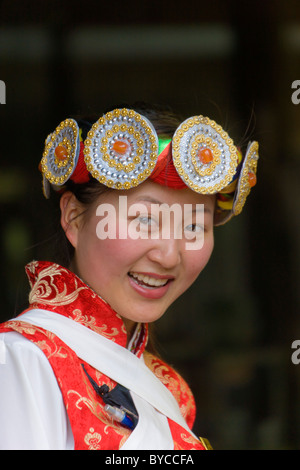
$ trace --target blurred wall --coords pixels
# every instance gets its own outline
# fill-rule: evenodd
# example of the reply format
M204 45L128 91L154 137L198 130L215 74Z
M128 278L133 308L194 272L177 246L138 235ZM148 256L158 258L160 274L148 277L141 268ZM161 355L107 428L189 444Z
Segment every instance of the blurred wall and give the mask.
M43 199L38 165L46 136L64 119L73 114L102 111L115 103L142 100L168 104L187 117L202 113L219 122L243 149L250 138L260 141L259 182L250 196L245 211L228 225L216 229L216 246L211 262L194 285L155 326L158 347L162 355L180 370L193 389L198 409L195 432L209 438L216 449L300 449L299 367L291 362L292 342L300 338L299 315L299 227L300 105L292 103L292 83L300 77L300 3L295 0L252 1L218 0L207 2L199 0L187 8L180 2L104 2L92 0L87 4L77 1L5 1L0 2L0 79L6 84L6 104L0 104L1 134L0 154L1 254L1 321L20 312L27 302L28 288L23 266L32 259L45 259L50 255L56 230L55 211L48 211L52 203Z

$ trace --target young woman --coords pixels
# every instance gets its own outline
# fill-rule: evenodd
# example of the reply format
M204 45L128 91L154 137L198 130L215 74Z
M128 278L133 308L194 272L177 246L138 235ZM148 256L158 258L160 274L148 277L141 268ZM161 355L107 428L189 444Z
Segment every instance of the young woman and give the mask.
M0 325L0 449L107 449L138 450L207 449L207 442L191 432L195 416L195 403L189 387L179 374L151 351L148 325L161 317L172 303L191 286L209 260L214 245L213 228L240 213L256 177L258 146L256 142L249 144L244 159L226 132L213 121L202 116L196 116L181 122L168 112L140 109L117 108L94 121L66 119L48 136L40 166L45 197L50 197L50 191L59 195L64 260L60 263L32 261L26 268L31 286L28 309L16 318Z

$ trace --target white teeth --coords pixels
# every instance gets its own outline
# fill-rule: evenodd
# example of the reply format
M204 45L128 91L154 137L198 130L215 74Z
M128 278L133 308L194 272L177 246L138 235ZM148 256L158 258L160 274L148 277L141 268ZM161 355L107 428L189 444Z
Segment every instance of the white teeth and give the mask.
M134 273L129 273L130 275L131 276L139 281L143 282L143 283L153 287L159 287L165 285L168 281L168 279L159 279L155 278L145 275Z

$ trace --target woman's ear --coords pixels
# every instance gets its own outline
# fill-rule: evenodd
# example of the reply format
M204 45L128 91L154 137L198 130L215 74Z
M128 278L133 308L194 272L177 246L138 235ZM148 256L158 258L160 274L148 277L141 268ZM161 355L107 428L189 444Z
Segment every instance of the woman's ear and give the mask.
M80 218L78 217L82 211L81 205L73 193L68 191L63 193L60 199L61 221L61 225L64 231L67 238L74 248L77 246L78 234L80 226Z

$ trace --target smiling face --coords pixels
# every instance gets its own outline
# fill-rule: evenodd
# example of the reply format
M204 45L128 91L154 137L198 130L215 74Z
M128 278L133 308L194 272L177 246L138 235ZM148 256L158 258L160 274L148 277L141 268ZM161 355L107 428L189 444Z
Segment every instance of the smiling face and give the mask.
M111 306L123 319L128 328L132 322L151 322L160 318L174 301L189 288L206 265L212 253L214 241L213 232L214 197L200 195L189 189L174 190L147 180L137 187L126 191L110 191L100 196L84 215L77 217L83 209L74 196L69 193L64 193L61 199L62 225L69 240L75 249L75 253L72 268L76 274ZM172 212L171 221L167 231L163 232L167 222L158 211L162 203L177 208L176 217ZM113 210L112 233L115 237L103 238L104 228L110 221L101 209L108 203ZM190 237L195 233L205 237L201 249L194 249ZM126 197L126 211L120 202L120 196ZM204 204L204 218L198 215L203 209Z

